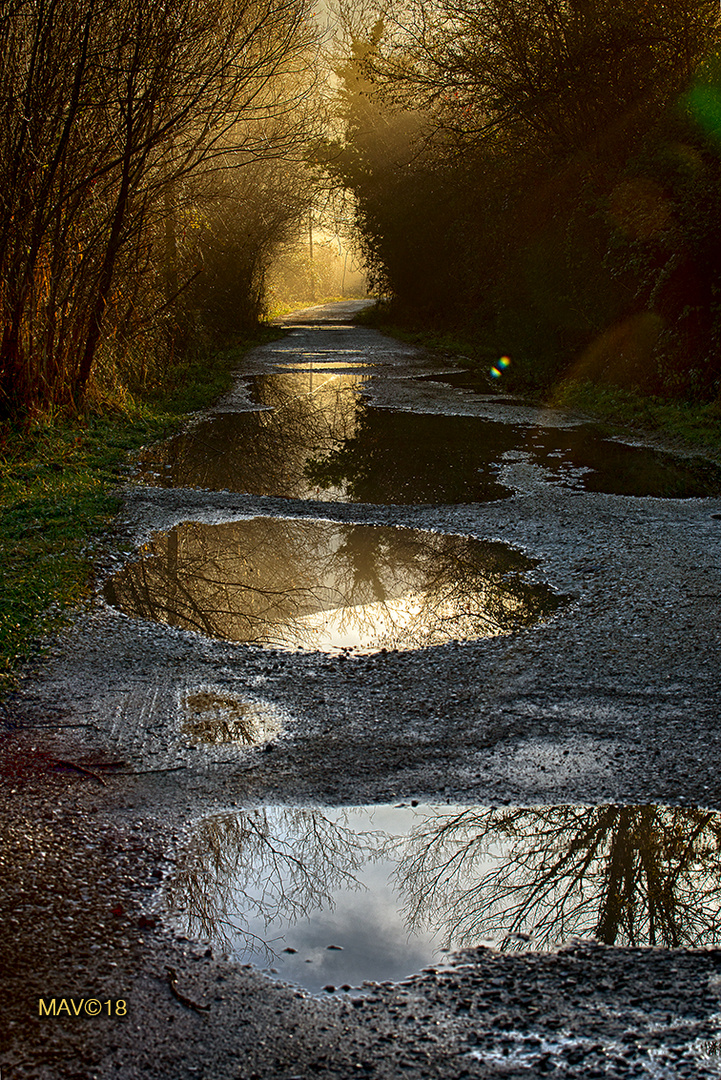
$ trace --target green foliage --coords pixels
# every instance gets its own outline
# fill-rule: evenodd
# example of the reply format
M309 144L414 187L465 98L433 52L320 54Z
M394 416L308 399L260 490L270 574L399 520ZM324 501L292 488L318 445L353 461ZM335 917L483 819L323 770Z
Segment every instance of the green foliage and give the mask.
M717 403L698 404L645 395L611 386L598 386L590 381L570 381L558 387L552 400L553 405L584 411L603 421L612 430L633 428L662 437L665 441L679 446L703 450L707 456L721 462L721 406Z

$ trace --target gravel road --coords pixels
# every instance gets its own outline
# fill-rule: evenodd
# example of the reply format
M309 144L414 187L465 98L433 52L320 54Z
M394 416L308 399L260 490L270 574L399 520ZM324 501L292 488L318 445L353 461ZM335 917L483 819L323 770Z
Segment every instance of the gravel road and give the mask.
M476 418L513 429L519 438L494 461L494 476L508 496L481 502L385 504L152 484L143 473L124 488L124 507L99 559L96 593L4 707L1 874L2 1078L215 1078L406 1077L700 1077L721 1075L721 939L713 927L690 949L569 939L551 948L471 949L398 983L377 983L349 993L314 995L230 957L212 936L194 939L170 916L167 890L200 823L235 809L275 806L318 808L406 801L486 807L721 807L719 696L721 561L721 498L615 494L585 486L583 469L561 474L530 445L549 438L565 445L588 419L437 381L452 364L347 322L357 306L350 303L297 313L285 320L289 335L248 355L234 389L213 411L214 416L257 411L248 379L307 366L372 364L360 391L375 414ZM413 649L306 651L229 641L123 613L107 602L105 588L156 536L187 522L221 528L252 519L394 527L505 544L527 560L518 580L559 601L540 621L492 636ZM273 728L254 744L189 737L189 715L198 700L253 707ZM89 1015L88 1000L100 1002L100 1015Z

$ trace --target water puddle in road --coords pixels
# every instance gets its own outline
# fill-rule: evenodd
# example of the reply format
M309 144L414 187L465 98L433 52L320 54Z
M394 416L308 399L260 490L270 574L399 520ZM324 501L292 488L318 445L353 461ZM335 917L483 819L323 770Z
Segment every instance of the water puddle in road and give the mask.
M435 646L453 640L471 640L508 633L548 618L565 600L545 586L525 580L524 573L538 564L503 544L419 530L259 517L222 524L186 523L156 536L140 550L140 557L107 582L103 593L110 604L127 614L229 640L264 645L323 650L352 649L362 652Z
M659 450L628 445L605 438L591 424L565 429L504 424L479 417L405 412L373 407L358 392L374 370L361 361L312 360L277 365L287 369L251 379L251 392L258 411L220 414L205 420L186 433L146 451L139 462L139 480L164 487L192 487L278 497L391 505L479 503L510 497L514 492L498 478L505 459L522 459L537 467L545 480L580 490L620 495L683 498L721 495L721 467L701 459L678 458Z
M351 361L333 360L323 359L318 361L315 354L302 353L300 362L281 362L276 365L282 371L306 372L311 373L343 371L354 369L369 369L373 366L362 360ZM326 354L316 354L320 356L326 356Z
M222 414L202 422L188 432L147 451L140 460L139 480L166 487L194 487L287 498L391 504L449 504L482 502L509 497L513 492L497 480L502 452L516 445L517 435L507 426L475 418L401 413L370 407L356 392L370 376L366 371L334 373L295 367L293 372L258 376L251 381L252 396L262 411Z
M542 425L517 430L521 436L515 450L526 453L531 461L547 471L549 478L580 490L624 496L670 498L715 497L721 494L721 467L698 456L682 457L654 448L631 445L608 438L594 424L582 424L562 429ZM466 371L426 375L427 380L448 385L456 389L471 391L491 401L513 402L512 398L490 396L487 380Z
M306 464L314 456L325 456L354 436L357 423L357 400L355 389L368 376L360 373L321 374L296 370L291 373L255 377L252 381L253 400L262 408L258 411L220 414L202 422L186 433L148 450L140 459L139 479L166 487L195 487L288 498L336 500L345 498L343 489L330 487L321 494L306 475Z
M174 925L278 976L314 991L356 987L367 981L399 980L432 964L444 963L450 950L485 945L507 950L552 948L572 937L590 937L612 945L683 947L721 945L721 814L699 809L651 806L551 806L532 808L402 804L343 808L270 806L218 814L198 822L165 894Z
M628 445L605 438L590 424L564 430L538 428L529 430L526 446L531 459L548 471L551 478L561 479L570 486L592 492L641 497L674 498L712 497L721 494L721 467L701 458L684 458L656 449Z
M182 725L183 734L200 743L216 745L227 744L259 745L277 736L282 726L278 713L271 706L260 702L244 701L233 695L205 689L188 694L183 701L184 719Z

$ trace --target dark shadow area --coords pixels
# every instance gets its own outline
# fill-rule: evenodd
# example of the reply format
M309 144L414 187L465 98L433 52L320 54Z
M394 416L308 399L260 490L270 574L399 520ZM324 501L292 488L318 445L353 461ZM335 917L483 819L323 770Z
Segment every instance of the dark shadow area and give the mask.
M355 434L323 457L312 457L306 467L306 474L321 491L346 490L349 501L386 504L428 504L437 505L487 502L509 497L514 492L498 480L503 454L517 445L520 431L512 426L472 417L403 412L366 406L358 420Z

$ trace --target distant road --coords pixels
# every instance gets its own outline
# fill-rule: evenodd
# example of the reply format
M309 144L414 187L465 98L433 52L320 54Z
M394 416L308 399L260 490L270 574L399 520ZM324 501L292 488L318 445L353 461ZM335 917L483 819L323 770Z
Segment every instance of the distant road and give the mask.
M363 298L326 303L296 310L272 320L273 324L280 325L325 322L349 322L360 311L374 304L375 300L371 298Z

